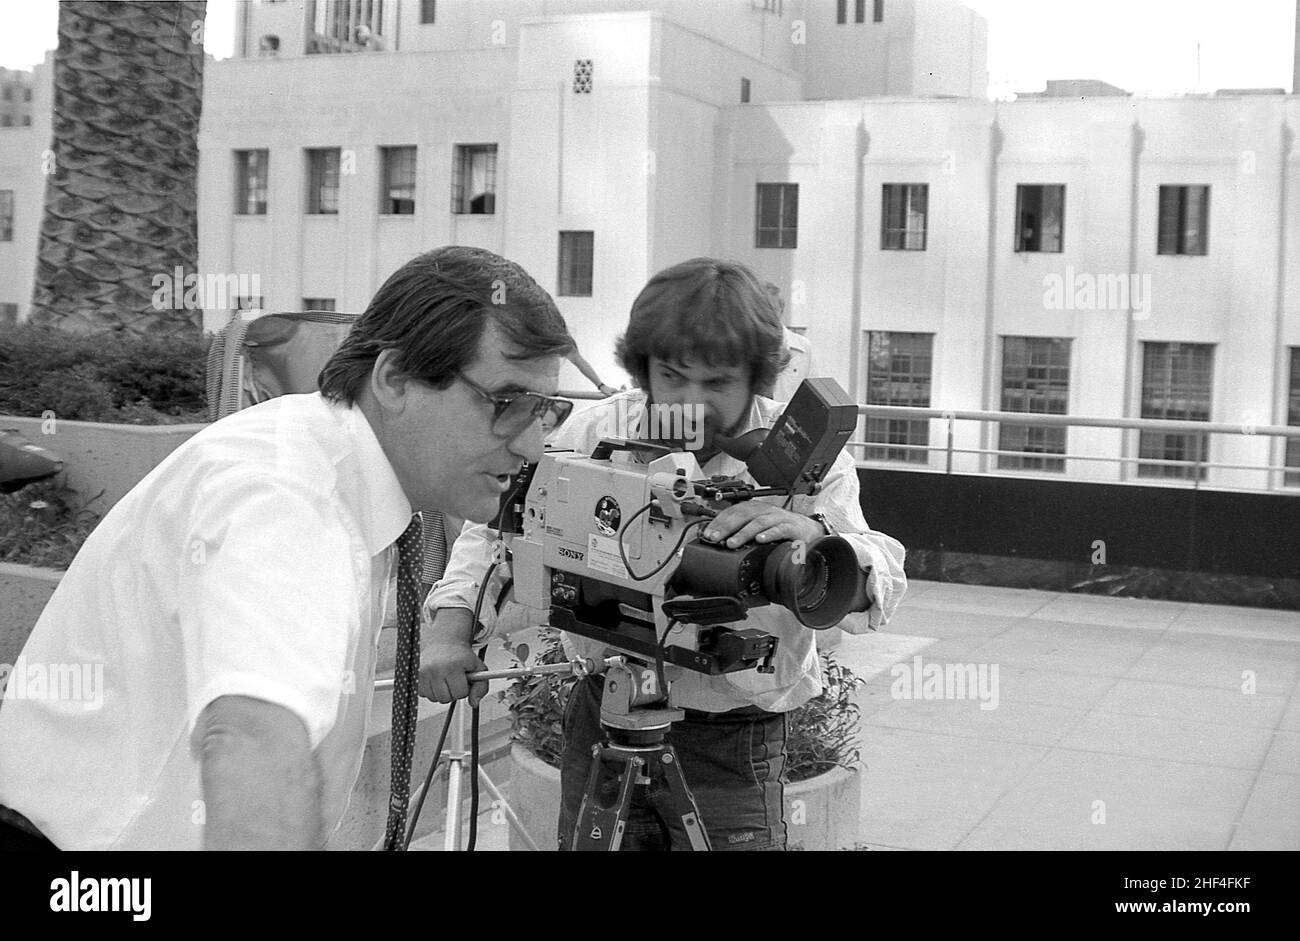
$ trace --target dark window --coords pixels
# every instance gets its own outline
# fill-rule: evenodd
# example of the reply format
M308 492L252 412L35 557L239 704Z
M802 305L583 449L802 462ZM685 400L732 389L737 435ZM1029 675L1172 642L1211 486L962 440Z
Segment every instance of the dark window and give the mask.
M1160 185L1159 191L1158 254L1206 255L1208 246L1208 221L1209 187L1204 185L1188 186Z
M280 40L278 36L273 34L268 34L261 37L259 41L259 55L272 56L278 53L280 46Z
M836 20L837 24L845 24L847 19L847 0L837 0L836 11Z
M1017 185L1016 228L1015 252L1045 252L1058 253L1062 251L1064 201L1065 187L1061 185Z
M340 149L334 148L330 149L308 149L308 187L306 213L311 214L338 214Z
M792 249L797 247L798 209L798 184L781 183L769 184L759 183L756 189L756 221L755 246L759 248L785 248Z
M882 224L882 249L924 251L926 247L928 184L883 184Z
M1292 426L1300 426L1300 347L1292 347L1290 351L1290 363L1289 392L1287 414L1287 425ZM1300 438L1287 438L1284 463L1288 467L1300 468ZM1285 483L1289 486L1300 486L1300 473L1287 472L1285 476Z
M12 116L8 114L0 115L0 126L7 127L13 126L13 120Z
M416 148L411 146L381 148L383 174L380 214L414 214L415 207L416 159Z
M23 100L26 102L30 102L32 99L32 90L29 88L25 88Z
M497 144L456 145L452 184L452 212L460 214L493 214L495 210L495 196L497 153Z
M873 22L879 23L883 21L883 14L884 0L874 0L873 9Z
M868 375L867 404L922 407L930 407L933 334L921 333L871 331L868 336ZM866 459L900 461L924 464L928 462L929 419L902 419L867 417L866 440L896 446L865 448Z
M13 101L13 86L5 86L3 89L3 101Z
M740 99L741 103L750 103L751 86L750 79L742 77L741 80L741 84Z
M420 24L431 24L435 23L436 17L436 0L421 0L420 5Z
M1068 405L1070 340L1059 338L1003 337L1003 351L1001 411L1051 414L1066 414ZM1066 449L1066 428L1000 423L998 450L1023 452L1028 454L1064 454ZM1064 472L1064 459L1011 455L998 455L998 468Z
M1210 421L1213 345L1207 344L1144 342L1141 417L1187 421ZM1142 431L1139 440L1139 458L1157 460L1193 462L1193 466L1138 464L1138 476L1196 479L1204 479L1208 442L1207 433L1171 433Z
M560 231L559 236L559 258L557 284L557 294L561 296L592 296L594 233L590 231Z
M262 215L267 213L267 186L269 159L269 151L265 149L236 151L237 193L236 214Z
M865 0L855 0L855 23L861 23L865 22Z
M0 190L0 241L13 241L14 204L14 190Z
M302 308L306 311L325 311L332 312L336 310L336 302L335 298L329 297L310 297L302 299Z

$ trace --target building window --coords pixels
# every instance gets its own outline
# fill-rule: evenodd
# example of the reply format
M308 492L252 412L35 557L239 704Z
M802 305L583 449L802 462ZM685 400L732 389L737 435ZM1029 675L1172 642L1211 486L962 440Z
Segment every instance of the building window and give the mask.
M497 153L497 144L456 145L452 184L452 212L459 214L493 214L495 210L495 196Z
M0 190L0 242L13 241L14 201L14 190Z
M561 296L592 296L594 233L590 231L560 231L559 236L559 258L557 284L557 294Z
M13 121L12 116L8 114L0 115L0 126L5 127L9 127L13 126Z
M590 94L592 90L594 65L592 59L581 59L575 60L574 69L573 90L575 94Z
M1210 421L1213 345L1207 344L1144 342L1143 347L1143 371L1141 417L1187 421ZM1192 462L1191 466L1138 464L1138 476L1204 479L1208 445L1208 433L1171 433L1142 431L1139 440L1139 458L1155 460Z
M882 250L909 250L924 251L926 247L928 184L883 184L882 224Z
M742 103L750 103L751 86L750 79L743 77L741 78L740 101Z
M797 247L798 207L798 184L782 183L757 183L755 248L785 248L792 249Z
M930 407L933 334L871 331L868 336L868 375L867 404L921 407ZM885 460L924 464L928 462L929 420L868 417L866 423L866 440L895 446L865 448L865 457L870 460Z
M308 149L308 187L306 213L311 214L338 214L340 150L336 148L329 149Z
M1207 255L1209 187L1204 185L1188 186L1160 185L1159 189L1158 254Z
M873 5L873 22L878 23L883 22L883 14L884 0L874 0Z
M421 0L420 5L420 24L434 24L436 20L436 0Z
M236 151L237 193L236 214L262 215L267 213L267 189L269 158L269 151L265 149Z
M1061 338L1003 337L1003 352L1001 411L1064 415L1068 408L1070 340ZM1022 452L1026 454L1065 454L1067 428L1000 423L998 450ZM1034 457L1017 454L998 456L998 468L1064 472L1064 460L1060 458Z
M836 9L836 23L842 25L846 23L847 19L847 0L837 0Z
M416 148L413 146L381 147L381 159L383 170L380 213L401 215L414 214L415 206L416 162Z
M1062 252L1065 185L1018 185L1016 207L1017 230L1016 235L1015 252L1046 252L1057 253Z
M855 23L862 24L865 20L865 0L855 0Z
M332 312L336 311L336 302L335 298L329 297L309 297L302 299L302 309L305 311L323 311Z
M308 54L350 53L383 49L384 0L328 0L308 5L308 28L306 50Z
M273 34L266 34L261 37L259 41L259 55L264 56L273 56L277 55L280 47L280 40L278 36Z
M1290 355L1289 393L1287 415L1287 425L1292 426L1300 426L1300 347L1291 347ZM1300 438L1286 438L1286 445L1284 463L1288 468L1300 468ZM1285 476L1285 485L1290 486L1300 486L1300 472L1287 472Z

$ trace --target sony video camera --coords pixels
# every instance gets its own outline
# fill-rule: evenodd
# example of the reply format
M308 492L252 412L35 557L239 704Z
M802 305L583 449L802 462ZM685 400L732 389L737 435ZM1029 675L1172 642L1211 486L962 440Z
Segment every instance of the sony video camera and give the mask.
M591 455L549 451L504 498L498 529L518 534L511 540L515 598L524 605L548 611L551 626L606 643L638 657L713 675L753 668L770 672L777 639L759 630L725 627L746 618L749 607L782 604L805 626L819 630L837 624L847 613L869 607L865 575L849 542L831 534L807 544L786 541L729 548L700 540L698 530L728 505L758 497L814 494L857 423L857 407L832 379L805 380L774 426L722 444L723 450L745 462L758 487L735 478L705 477L692 454L645 441L603 439ZM671 627L692 626L675 636L673 645L664 644Z

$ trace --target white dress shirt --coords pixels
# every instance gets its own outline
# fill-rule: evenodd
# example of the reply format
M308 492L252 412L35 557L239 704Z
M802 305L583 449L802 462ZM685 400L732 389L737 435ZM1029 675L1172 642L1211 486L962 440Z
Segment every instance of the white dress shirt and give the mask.
M195 727L202 710L220 696L247 696L282 706L302 719L321 772L321 811L326 835L340 823L362 759L379 629L382 622L394 544L413 512L368 422L359 409L330 404L318 394L284 396L225 417L179 447L117 504L88 538L45 609L19 660L29 672L60 664L103 665L99 703L30 695L14 698L16 676L11 676L0 714L0 803L20 812L62 849L201 848L204 818Z
M747 620L737 626L762 630L779 638L771 675L749 670L714 677L683 670L673 682L672 703L676 706L716 713L754 704L775 713L795 708L820 693L822 688L813 630L800 625L792 613L775 604L749 609ZM838 627L851 633L861 633L881 627L897 607L905 591L904 548L896 539L870 529L860 509L858 479L854 462L846 452L838 456L816 497L795 497L791 509L800 515L823 512L834 529L851 543L862 567L871 566L867 589L874 602L868 612L849 614ZM462 530L443 578L425 600L428 614L439 608L474 608L478 588L493 556L492 535L484 525L470 523ZM590 453L601 437L616 428L636 428L645 406L645 394L639 390L618 394L572 416L552 443L556 447ZM785 406L755 395L741 432L773 425ZM743 463L720 453L702 467L704 474L735 476L753 483ZM604 643L565 634L565 644L571 655L597 657L606 649ZM495 598L507 577L503 567L497 567L479 619L492 628ZM785 497L758 498L780 506Z

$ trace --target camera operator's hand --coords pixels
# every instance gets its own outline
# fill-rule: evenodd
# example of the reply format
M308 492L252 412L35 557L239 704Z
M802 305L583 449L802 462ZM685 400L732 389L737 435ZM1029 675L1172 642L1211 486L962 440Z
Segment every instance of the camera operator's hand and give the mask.
M420 659L418 689L420 696L442 703L447 703L468 697L470 707L476 706L487 693L489 684L485 681L469 682L467 674L486 670L486 666L474 653L469 639L472 635L472 617L469 611L457 608L437 610L432 625L433 640L423 648Z
M732 549L753 541L763 543L784 540L802 540L809 542L825 534L825 528L815 520L784 509L756 501L746 501L727 508L703 528L703 539L712 542L723 542Z

